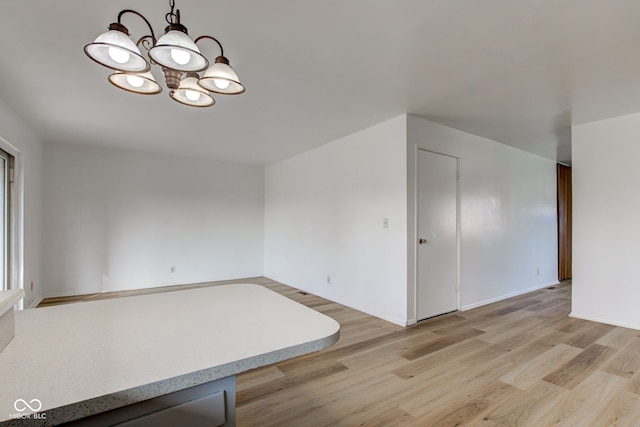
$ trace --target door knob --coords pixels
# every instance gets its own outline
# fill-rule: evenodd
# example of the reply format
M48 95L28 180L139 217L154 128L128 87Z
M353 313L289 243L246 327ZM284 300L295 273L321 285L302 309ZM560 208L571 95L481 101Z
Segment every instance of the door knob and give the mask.
M419 240L419 244L426 244L427 242L427 240L423 238L420 238Z

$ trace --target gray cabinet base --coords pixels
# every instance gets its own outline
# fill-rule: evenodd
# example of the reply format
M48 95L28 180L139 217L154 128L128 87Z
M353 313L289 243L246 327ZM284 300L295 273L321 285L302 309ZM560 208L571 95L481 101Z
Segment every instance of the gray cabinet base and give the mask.
M152 426L156 427L173 426L181 426L232 427L236 425L235 406L236 384L236 378L233 376L189 388L141 402L88 417L68 424L74 427L89 426L93 427L104 426L139 427Z

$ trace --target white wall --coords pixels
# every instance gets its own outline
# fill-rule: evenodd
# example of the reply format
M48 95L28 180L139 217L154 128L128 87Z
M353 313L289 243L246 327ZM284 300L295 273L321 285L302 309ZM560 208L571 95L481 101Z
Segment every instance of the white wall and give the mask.
M399 324L409 324L415 321L415 155L417 147L459 157L460 177L460 269L461 309L468 309L557 283L556 162L502 144L411 116L401 116L266 168L265 243L265 274L274 279ZM390 229L381 228L383 217L390 217ZM326 284L326 276L331 276L332 284Z
M406 323L406 123L405 115L390 120L266 168L265 237L265 274L270 278L402 325ZM383 228L383 218L389 218L389 228ZM327 276L331 276L331 284L326 283Z
M430 122L414 116L407 116L408 148L409 205L408 234L409 273L408 308L409 316L413 321L415 302L415 198L415 158L417 147L459 157L460 239L460 268L459 272L461 308L467 309L557 283L556 165L553 161L480 137Z
M41 300L43 293L43 286L41 266L42 226L42 171L43 145L40 137L8 107L4 102L0 99L0 137L4 140L0 147L17 155L22 163L23 169L23 189L24 193L23 206L23 253L18 255L23 259L23 272L16 272L22 279L22 284L25 291L24 308L35 306ZM33 282L33 291L30 287Z
M640 157L640 113L575 126L572 130L573 233L573 257L572 316L631 328L640 329L640 271L638 267L640 258L640 197L638 197L640 181L640 169L637 162Z
M67 144L47 144L44 149L46 161L44 167L44 250L43 269L46 280L45 296L67 295L140 288L258 276L263 275L264 221L264 172L262 167L233 165L211 161ZM170 271L172 266L176 267L175 274Z

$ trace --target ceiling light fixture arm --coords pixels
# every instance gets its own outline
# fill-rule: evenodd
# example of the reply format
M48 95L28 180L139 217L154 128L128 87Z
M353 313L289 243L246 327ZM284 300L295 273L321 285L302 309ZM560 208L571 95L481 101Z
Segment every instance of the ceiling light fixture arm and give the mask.
M152 46L156 44L157 40L153 29L149 21L140 13L134 10L130 9L126 9L119 12L117 20L117 24L125 29L121 22L123 15L128 14L126 13L131 13L141 18L147 25L150 31L150 35L146 35L141 37L136 44L139 46L141 43L147 50L151 49L147 46L147 44L150 37ZM129 34L128 31L125 31L126 34Z
M224 53L223 48L220 42L215 38L211 36L207 35L202 35L195 39L194 41L197 45L198 41L199 41L203 39L209 39L214 41L215 42L216 42L220 49L220 56L224 56Z

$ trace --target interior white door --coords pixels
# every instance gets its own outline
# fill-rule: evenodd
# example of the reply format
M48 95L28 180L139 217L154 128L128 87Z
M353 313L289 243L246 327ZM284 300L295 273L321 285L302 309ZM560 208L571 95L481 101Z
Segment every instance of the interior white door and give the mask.
M418 233L417 252L417 288L416 292L417 310L417 320L420 320L457 310L457 272L458 268L457 243L457 205L458 201L457 190L458 163L456 158L449 156L418 149L417 215L418 219L417 229Z

